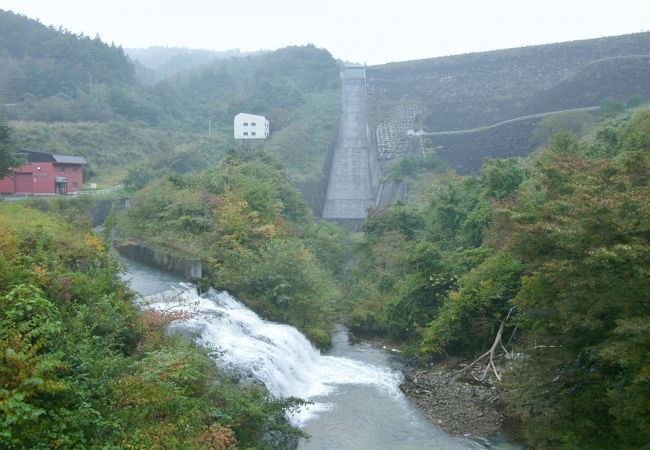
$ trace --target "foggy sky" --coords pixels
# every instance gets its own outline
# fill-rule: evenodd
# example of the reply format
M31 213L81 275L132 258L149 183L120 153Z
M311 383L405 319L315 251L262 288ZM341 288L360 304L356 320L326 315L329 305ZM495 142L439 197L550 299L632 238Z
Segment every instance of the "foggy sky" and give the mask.
M105 41L128 47L146 47L155 45L223 50L235 48L248 51L311 43L329 50L334 57L349 61L373 64L463 53L646 31L650 30L650 0L591 1L579 0L547 0L543 2L522 0L450 0L446 1L386 0L365 1L343 0L170 0L0 0L0 9L9 10L39 19L44 24L58 26L94 37L97 33Z

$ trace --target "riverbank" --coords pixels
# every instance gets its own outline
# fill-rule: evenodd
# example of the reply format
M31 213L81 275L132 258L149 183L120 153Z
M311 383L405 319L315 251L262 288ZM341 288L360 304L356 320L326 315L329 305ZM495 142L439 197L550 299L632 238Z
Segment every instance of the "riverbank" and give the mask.
M442 363L430 368L404 367L404 380L400 386L405 395L414 401L425 416L433 423L449 434L461 436L469 435L477 437L487 437L501 432L504 419L502 412L501 390L497 386L457 379L452 377L453 370L451 364Z
M517 441L521 440L519 425L515 424L513 419L504 415L503 390L499 385L486 382L479 382L467 377L453 377L452 374L460 368L460 360L452 358L429 367L424 367L408 362L400 369L403 374L403 380L400 386L401 391L414 402L426 418L446 433L457 436L471 436L484 438L500 434L514 435ZM384 337L357 335L351 335L352 341L365 342L376 348L401 354L400 344ZM474 370L475 377L481 375Z

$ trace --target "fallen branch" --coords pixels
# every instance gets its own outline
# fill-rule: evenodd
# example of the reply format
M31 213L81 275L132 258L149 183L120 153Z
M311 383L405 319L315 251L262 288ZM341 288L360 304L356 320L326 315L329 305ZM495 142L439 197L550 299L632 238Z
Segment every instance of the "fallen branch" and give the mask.
M494 360L495 352L499 345L502 345L502 337L505 325L515 307L514 305L509 311L506 317L501 322L497 333L493 343L490 349L463 368L453 373L451 377L459 375L467 371L485 358L489 357L488 362L480 378L473 377L479 381L483 381L489 372L491 367L494 373L494 374L500 382L502 379L495 365Z
M515 335L519 327L515 326L505 346L501 342L501 346L505 353L506 357L508 357L512 358L514 355L514 348L511 353L510 351L509 353L507 349L514 338Z

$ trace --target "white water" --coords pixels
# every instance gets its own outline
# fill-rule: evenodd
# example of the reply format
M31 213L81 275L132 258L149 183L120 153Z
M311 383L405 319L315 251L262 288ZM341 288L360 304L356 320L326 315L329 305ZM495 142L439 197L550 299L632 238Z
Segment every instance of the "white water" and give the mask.
M171 311L184 311L192 313L193 317L176 325L192 332L197 343L212 350L220 367L244 373L263 383L272 394L279 397L298 397L309 401L332 393L336 386L354 384L369 385L397 399L402 396L398 387L401 381L401 374L393 370L363 363L349 358L322 355L301 333L291 326L265 321L226 292L211 291L204 297L196 295L192 289L170 291L144 298L143 302L150 308ZM295 424L300 426L317 412L333 408L330 404L316 403L306 407L293 419Z
M350 345L345 330L340 327L334 337L333 355L323 355L299 332L292 327L263 320L226 292L210 292L202 297L195 293L193 287L187 286L142 298L143 307L172 311L188 311L193 317L172 326L189 335L199 344L211 350L216 363L224 370L231 369L262 382L273 395L281 397L295 396L314 402L291 417L292 422L301 427L311 435L313 439L300 441L299 449L370 449L377 450L474 449L497 448L490 443L448 436L422 416L419 411L399 390L401 374L389 360L390 354L366 345Z

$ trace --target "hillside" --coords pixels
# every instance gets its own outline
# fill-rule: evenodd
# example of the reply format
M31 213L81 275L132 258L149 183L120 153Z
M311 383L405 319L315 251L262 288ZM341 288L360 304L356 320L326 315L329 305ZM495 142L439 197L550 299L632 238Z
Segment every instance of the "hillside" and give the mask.
M75 122L88 121L126 120L146 125L167 125L181 115L164 96L164 88L144 90L136 82L134 66L120 47L102 42L99 36L92 38L70 32L62 28L48 27L33 19L0 9L0 113L13 120L30 120L54 122L61 121Z
M426 400L426 409L438 410L441 397L429 391L425 373L438 374L437 385L445 385L460 376L474 384L491 378L492 402L502 402L503 412L520 418L526 440L524 449L622 449L644 448L650 440L647 409L650 399L648 387L650 292L647 288L650 255L650 108L638 108L599 121L583 140L567 133L556 135L543 149L527 158L513 158L488 161L476 176L438 175L423 194L409 206L401 203L373 212L355 241L349 278L347 323L354 331L388 336L402 345L403 352L428 364L417 374L416 389ZM453 368L446 375L444 366L436 363L446 360Z
M223 51L218 51L203 49L191 49L187 48L154 46L146 48L124 48L125 53L134 61L137 79L144 84L154 84L159 81L176 75L182 71L186 71L211 62L216 59L224 59L242 57L251 54L235 49Z
M640 102L650 100L650 32L619 36L452 56L374 66L367 69L369 106L372 128L388 120L398 106L412 108L417 112L411 127L420 127L429 132L472 129L527 115L584 107L598 106L610 99ZM540 120L532 120L481 133L438 136L425 139L425 146L441 149L441 156L462 173L477 172L486 156L497 157L528 154L536 148L536 143L531 142L531 134Z
M486 125L523 115L581 106L596 106L605 98L613 96L609 91L591 92L602 87L592 79L593 85L576 82L572 95L597 104L562 103L555 100L547 104L541 100L546 92L552 91L557 84L579 79L588 80L587 74L601 78L611 88L610 76L613 72L623 76L629 68L634 74L634 84L617 84L617 96L624 100L635 95L648 95L650 78L639 76L639 62L632 64L630 59L622 66L612 59L628 56L650 56L650 32L620 36L452 56L374 66L367 69L369 94L372 101L382 101L414 103L424 109L421 121L428 131L456 130Z
M121 48L105 44L97 37L93 39L87 36L75 34L61 28L48 27L36 21L9 11L0 10L0 96L5 104L23 101L30 96L47 97L60 93L73 96L80 89L89 90L89 83L108 83L112 85L131 85L135 81L133 67L125 56Z
M302 184L316 195L323 182L327 155L335 138L339 112L338 64L327 51L313 46L291 47L271 52L224 59L216 52L161 48L131 53L138 56L161 73L182 72L173 78L146 86L136 79L136 65L143 70L141 63L134 64L121 48L53 27L8 11L0 11L0 114L11 122L19 149L52 151L85 155L94 170L104 177L106 173L126 173L127 168L140 164L161 172L168 169L186 172L215 163L226 150L235 146L232 136L232 117L240 111L266 115L271 121L272 133L263 148L277 156L286 167L293 180ZM211 139L207 139L208 122L211 126Z
M326 50L310 46L288 47L270 53L242 58L222 60L216 60L191 72L185 73L172 83L178 94L183 100L183 108L203 125L204 119L210 116L222 123L230 124L235 113L243 111L254 111L270 118L272 129L278 129L290 122L292 110L306 103L306 95L331 89L338 89L338 64Z
M106 122L49 122L11 121L12 135L21 150L34 150L84 156L89 164L85 175L95 176L91 181L100 183L100 187L106 187L121 183L128 167L136 165L143 166L158 170L173 170L181 173L200 169L219 160L229 147L219 136L209 139L207 135L184 131L175 131L133 126L127 123L114 121Z
M178 77L173 86L183 103L182 107L188 117L193 117L193 127L204 127L208 120L226 130L231 130L233 116L240 112L251 112L265 116L270 120L271 136L260 148L278 156L294 181L313 183L324 178L324 167L328 152L335 138L340 111L339 65L326 50L310 46L299 47L290 47L264 54L240 58L215 61Z

